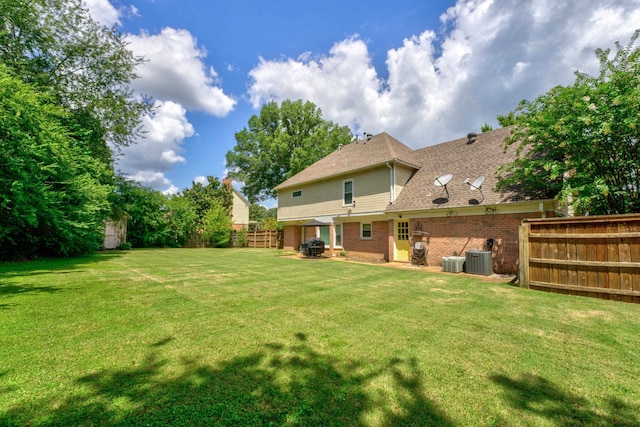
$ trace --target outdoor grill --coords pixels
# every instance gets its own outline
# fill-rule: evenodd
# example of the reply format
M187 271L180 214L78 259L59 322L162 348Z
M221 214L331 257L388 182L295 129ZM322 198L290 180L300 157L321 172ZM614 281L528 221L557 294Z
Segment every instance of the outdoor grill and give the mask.
M312 257L319 256L324 253L325 247L325 242L319 238L315 237L310 239L309 239L302 243L300 247L300 251L304 256L308 256Z

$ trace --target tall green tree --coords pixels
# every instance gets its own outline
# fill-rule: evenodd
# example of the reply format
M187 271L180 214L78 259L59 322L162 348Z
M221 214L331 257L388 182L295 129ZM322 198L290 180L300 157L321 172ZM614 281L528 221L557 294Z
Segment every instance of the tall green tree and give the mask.
M215 202L217 202L230 214L233 201L233 196L231 188L222 183L217 177L207 176L207 183L203 185L201 182L193 182L191 188L184 189L182 193L185 197L191 200L196 209L197 221L202 225L205 217Z
M149 105L132 97L129 84L136 77L135 68L144 60L133 55L122 35L114 29L102 26L93 20L82 0L0 0L0 60L24 81L53 93L55 97L54 102L62 106L70 113L65 119L77 138L91 150L94 156L104 161L111 162L111 155L106 143L116 146L128 145L137 137L141 114L149 111Z
M111 180L112 171L103 163L96 160L89 149L81 143L65 125L69 114L52 102L53 94L41 92L13 75L7 67L0 65L0 259L25 258L37 256L71 256L93 251L101 245L104 231L104 221L109 213L108 195L112 187L103 183Z
M192 234L198 230L198 220L196 207L192 200L181 194L177 194L167 198L166 204L168 213L166 219L169 225L171 243L166 246L173 246L180 247L185 245Z
M267 208L264 206L257 203L252 203L249 208L249 218L251 221L255 221L260 222L266 217L267 212Z
M167 198L158 191L122 177L118 177L118 185L113 195L112 205L118 212L118 216L125 216L127 220L127 241L137 248L173 246L167 243L171 235L171 231L166 217L168 213Z
M225 154L230 177L245 183L243 192L251 203L275 197L274 187L307 167L336 149L340 143L347 145L353 136L347 126L339 126L322 118L321 110L310 102L284 100L279 106L275 101L263 105L259 116L254 115L249 119L248 126L235 134L236 146Z
M548 198L557 196L568 203L579 214L607 214L640 212L640 47L634 47L640 32L636 31L627 46L616 44L617 51L612 58L610 49L595 51L600 63L600 73L596 77L577 72L574 85L566 87L558 86L533 101L522 101L514 114L516 125L507 145L518 144L518 157L513 163L503 166L499 171L500 180L498 185L499 189L518 189L522 195L537 198Z
M111 202L113 209L111 217L117 219L124 217L127 219L127 240L134 247L180 247L186 244L191 234L199 228L196 206L191 199L180 194L167 196L158 191L118 175L116 189L111 196Z

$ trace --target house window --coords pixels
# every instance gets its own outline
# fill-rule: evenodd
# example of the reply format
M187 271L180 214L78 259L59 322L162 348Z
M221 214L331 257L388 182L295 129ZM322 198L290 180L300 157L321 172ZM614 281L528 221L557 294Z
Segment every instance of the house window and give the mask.
M401 241L408 241L409 239L409 222L407 221L401 221L397 222L397 239Z
M330 247L330 227L328 226L320 226L319 229L319 236L325 243L325 247Z
M343 206L349 206L353 205L353 180L346 180L348 181L343 181Z
M371 239L372 237L372 224L370 223L361 223L361 239Z
M292 197L295 198L301 197L302 193L302 191L301 190L297 190L292 192Z
M334 246L337 247L342 247L342 228L341 224L336 224L334 225L335 233Z

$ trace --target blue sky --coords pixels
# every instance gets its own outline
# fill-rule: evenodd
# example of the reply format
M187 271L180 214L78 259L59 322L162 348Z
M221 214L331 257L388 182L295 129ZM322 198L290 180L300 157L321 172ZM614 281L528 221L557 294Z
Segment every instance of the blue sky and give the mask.
M627 42L640 23L640 0L528 0L486 0L304 1L282 0L263 1L153 0L85 0L95 19L106 25L113 25L126 36L134 53L148 60L138 71L140 78L132 84L136 93L152 96L157 102L156 116L144 120L148 137L122 152L117 168L136 180L167 193L180 191L209 174L221 178L225 175L225 153L235 145L234 134L246 126L251 115L259 114L260 106L271 100L302 99L313 101L328 120L349 126L355 132L387 132L411 147L421 147L461 137L487 123L495 126L495 116L513 110L521 99L532 99L556 85L572 84L575 70L597 73L596 47L612 47L615 41Z

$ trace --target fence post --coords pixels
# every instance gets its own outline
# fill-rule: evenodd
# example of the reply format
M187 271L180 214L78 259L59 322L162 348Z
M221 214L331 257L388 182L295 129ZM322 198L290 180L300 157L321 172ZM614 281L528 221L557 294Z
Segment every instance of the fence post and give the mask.
M520 287L529 288L529 269L530 247L529 239L530 229L530 224L524 220L519 227L519 277Z

